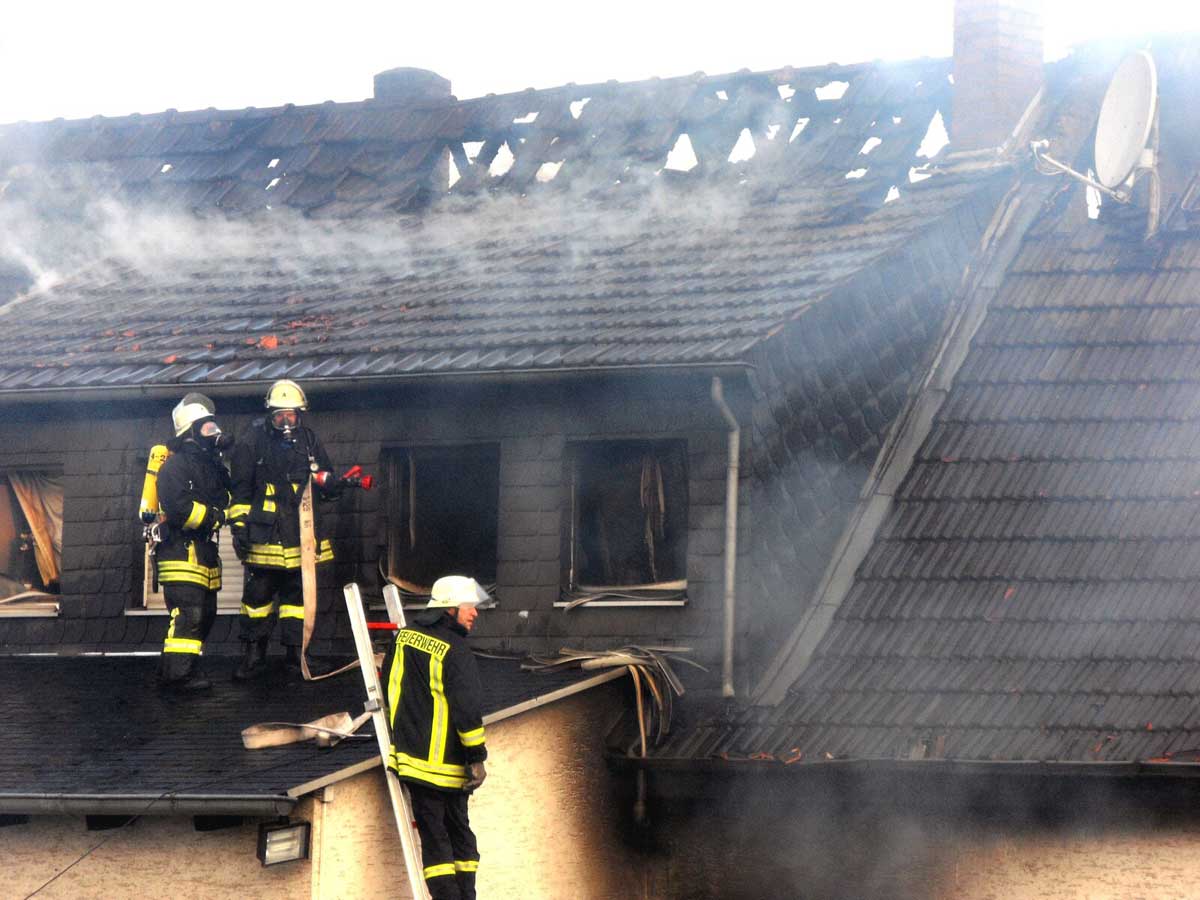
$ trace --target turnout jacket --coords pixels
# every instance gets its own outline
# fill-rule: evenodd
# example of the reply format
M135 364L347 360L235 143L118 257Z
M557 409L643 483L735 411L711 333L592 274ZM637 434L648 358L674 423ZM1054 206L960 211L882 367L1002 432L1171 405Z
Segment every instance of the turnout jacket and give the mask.
M220 460L190 440L184 440L164 462L158 474L157 484L160 505L165 518L165 527L161 528L162 539L155 551L159 583L178 583L194 584L211 591L220 590L221 570L215 535L220 523L224 521L230 486L229 476Z
M384 680L393 737L388 765L402 779L437 789L451 791L461 790L468 779L466 764L483 761L487 756L482 715L482 692L477 665L466 639L467 631L445 614L433 626L412 625L398 632L392 656L384 662Z
M244 562L250 566L289 570L299 569L301 564L299 515L300 497L309 476L316 470L332 471L332 464L313 430L301 425L294 429L292 442L286 441L280 432L261 420L255 422L247 435L236 443L231 457L232 503L229 512L229 525L236 532L242 528L248 538L249 550ZM332 544L322 530L322 521L313 503L317 544L317 563L333 560ZM314 500L330 498L334 493L314 485Z

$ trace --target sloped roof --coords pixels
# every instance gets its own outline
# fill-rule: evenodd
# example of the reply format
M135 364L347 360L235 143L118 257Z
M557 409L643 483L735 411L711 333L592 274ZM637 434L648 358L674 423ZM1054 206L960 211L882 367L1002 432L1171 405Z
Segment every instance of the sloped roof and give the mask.
M0 391L258 382L285 376L314 380L431 374L738 363L774 329L968 198L983 180L943 173L913 185L908 176L931 117L948 96L946 61L923 61L558 89L463 102L438 110L402 110L375 101L263 112L174 114L128 120L19 126L0 131L0 158L30 158L31 178L50 169L70 181L96 169L116 173L118 200L161 192L165 204L112 219L101 207L92 250L109 256L0 310L0 321L20 323L0 336ZM398 217L391 186L363 186L351 147L409 159L408 143L429 140L458 159L470 137L485 141L477 162L439 203L419 214ZM278 169L336 182L323 205L301 204L302 187L279 195L282 208L229 221L170 217L182 205L230 207L215 185L230 176L223 167L254 158L257 183ZM701 163L688 173L661 171L677 135L688 132ZM503 138L518 150L509 173L493 179L482 171L486 148ZM757 134L757 155L736 165L725 160L744 127ZM567 157L558 176L542 184L525 155ZM304 165L283 162L283 137L308 142ZM835 78L846 82L840 99L819 100L813 88ZM306 168L337 144L340 162L316 176ZM371 199L355 205L342 190L353 182ZM22 163L5 198L23 197ZM208 140L208 164L185 162ZM571 109L580 94L591 98L576 120ZM452 134L434 130L433 121L457 123ZM294 120L310 123L294 134L285 126Z
M796 762L826 760L1100 764L1104 768L1200 762L1200 606L1200 368L1200 236L1185 198L1197 170L1191 141L1163 145L1175 187L1165 193L1164 230L1145 243L1146 210L1105 204L1097 222L1086 218L1081 187L1065 183L1022 238L1000 279L983 278L987 308L933 422L812 658L781 702L701 725L659 752L665 757L721 755ZM1196 107L1182 103L1171 86L1194 83L1195 39L1155 50L1163 78L1164 131L1195 134Z
M668 756L764 754L778 759L940 759L962 761L1200 761L1200 605L1200 367L1200 234L1184 232L1164 236L1154 253L1143 253L1129 238L1092 223L1066 235L1044 228L1026 238L877 537L808 668L779 706L749 711L738 720L696 729L662 752Z
M0 177L4 202L32 201L69 217L82 190L133 205L149 203L174 209L216 209L239 215L289 207L311 216L349 218L413 208L443 190L430 176L449 154L460 177L450 188L452 195L494 190L555 192L574 185L610 193L614 183L637 184L656 175L681 134L687 134L704 176L718 175L746 128L761 151L757 168L771 167L790 179L816 172L841 176L859 166L906 170L933 114L948 99L950 60L923 60L906 63L837 65L708 76L703 74L638 82L574 85L463 100L451 97L401 103L384 99L262 109L175 111L124 117L0 125ZM563 165L547 184L537 177L545 162ZM869 136L883 142L859 160L854 159ZM505 146L513 159L510 169L493 165Z
M61 801L70 810L145 812L157 798L166 802L152 811L164 812L172 801L202 800L214 812L245 809L245 803L290 804L289 791L379 757L369 723L361 731L371 739L351 739L324 751L309 742L251 751L243 749L239 732L251 724L274 721L305 722L341 710L357 716L365 698L361 677L354 672L287 690L281 666L263 680L241 685L230 680L234 659L207 656L203 665L215 682L212 691L186 697L161 691L155 683L156 657L137 657L0 657L0 674L6 686L0 704L5 724L5 752L0 755L0 808L7 812L47 812L48 804ZM480 658L485 722L503 718L526 702L591 685L596 675L577 670L534 673L521 671L515 661Z

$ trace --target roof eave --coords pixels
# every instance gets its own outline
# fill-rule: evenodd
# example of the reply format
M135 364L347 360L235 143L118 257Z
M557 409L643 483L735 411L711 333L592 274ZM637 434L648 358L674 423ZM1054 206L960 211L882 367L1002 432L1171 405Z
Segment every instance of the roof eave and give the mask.
M634 376L654 374L679 374L705 377L745 372L754 368L751 363L739 360L698 364L672 363L619 366L565 367L538 369L465 370L460 372L425 372L337 377L300 377L309 393L354 390L386 384L420 384L433 382L448 385L503 383L533 383L599 376ZM119 386L71 386L29 389L0 389L0 406L19 404L88 401L164 399L177 397L181 391L200 391L213 397L249 395L260 392L277 379L253 379L234 382L199 382Z
M13 815L221 815L253 817L272 817L289 815L297 801L293 798L282 795L120 794L14 793L0 795L0 814Z
M977 760L930 759L922 760L870 759L801 760L791 764L775 760L733 759L643 758L611 754L608 759L616 769L628 771L645 770L731 777L760 777L784 774L849 773L920 773L924 774L1078 776L1115 778L1120 777L1200 778L1200 762L1153 762L1142 760L1107 761Z

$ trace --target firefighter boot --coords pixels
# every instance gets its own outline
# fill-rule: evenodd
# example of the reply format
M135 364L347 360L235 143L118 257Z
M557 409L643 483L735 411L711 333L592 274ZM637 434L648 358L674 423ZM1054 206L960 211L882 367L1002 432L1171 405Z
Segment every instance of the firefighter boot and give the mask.
M267 638L263 638L256 641L244 642L244 655L233 675L234 681L245 681L265 675L267 668L266 662Z

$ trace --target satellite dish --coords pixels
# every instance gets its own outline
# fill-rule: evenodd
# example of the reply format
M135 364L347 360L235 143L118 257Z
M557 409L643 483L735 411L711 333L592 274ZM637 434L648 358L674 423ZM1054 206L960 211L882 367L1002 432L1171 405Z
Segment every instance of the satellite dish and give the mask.
M1115 189L1127 181L1141 161L1153 127L1157 104L1157 76L1155 64L1149 53L1141 50L1125 58L1117 69L1105 94L1097 126L1095 145L1095 168L1099 182L1110 189Z

